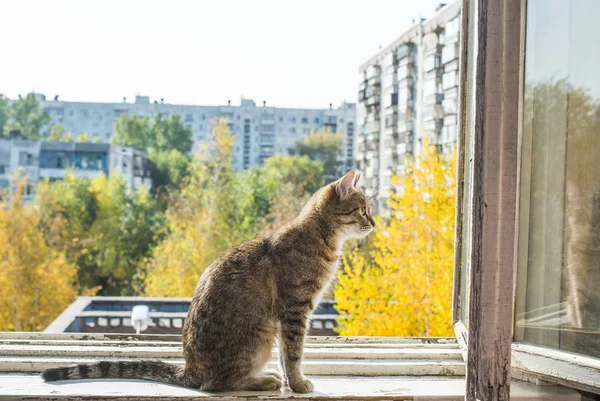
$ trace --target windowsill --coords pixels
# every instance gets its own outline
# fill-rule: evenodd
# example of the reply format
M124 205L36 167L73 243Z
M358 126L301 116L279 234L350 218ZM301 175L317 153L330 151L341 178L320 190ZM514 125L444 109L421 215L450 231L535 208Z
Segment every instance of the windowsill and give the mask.
M150 381L117 379L111 380L85 380L45 383L38 374L44 368L105 360L158 359L176 364L183 364L181 345L174 336L79 334L63 333L0 333L0 400L37 400L82 398L88 400L153 400L160 399L183 400L231 397L246 399L266 398L272 400L291 398L314 399L385 399L464 400L464 364L456 341L452 339L309 337L305 350L304 372L314 381L316 391L310 394L294 394L288 389L280 392L211 394ZM513 399L525 400L542 399L561 401L580 401L578 392L557 386L539 386L518 382L512 382ZM276 347L269 367L276 367Z
M438 377L390 376L373 377L323 376L312 377L316 391L308 394L293 393L288 389L277 392L245 392L214 394L204 393L196 390L140 380L81 380L57 383L44 383L39 375L27 374L0 374L0 400L42 400L82 398L88 400L156 400L161 399L178 400L235 398L240 399L257 399L282 400L290 398L315 399L343 399L398 400L464 400L465 378ZM558 386L541 386L520 382L512 382L511 387L511 400L524 400L580 401L581 397L576 391Z

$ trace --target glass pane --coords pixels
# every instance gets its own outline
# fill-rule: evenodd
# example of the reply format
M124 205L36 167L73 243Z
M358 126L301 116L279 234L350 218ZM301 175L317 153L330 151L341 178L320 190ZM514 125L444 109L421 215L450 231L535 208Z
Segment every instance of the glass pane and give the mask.
M461 70L464 76L460 85L466 87L464 94L465 98L459 111L460 115L465 115L464 126L459 128L465 132L464 139L460 136L459 145L464 153L463 170L459 172L459 180L463 181L462 204L458 205L462 210L462 217L457 222L460 226L460 247L456 249L455 272L455 292L454 319L459 321L468 327L469 279L471 265L470 261L471 239L471 210L473 189L472 185L473 169L473 158L474 146L473 139L475 124L474 114L475 96L475 84L474 79L476 71L477 28L474 18L468 18L468 25L464 34L469 39L465 41L467 56L465 61L461 60ZM470 1L468 13L472 16L477 14L478 2ZM462 63L467 63L464 67Z
M600 357L600 75L600 32L595 25L600 18L600 3L596 0L528 0L527 25L520 208L517 292L516 340L539 345Z

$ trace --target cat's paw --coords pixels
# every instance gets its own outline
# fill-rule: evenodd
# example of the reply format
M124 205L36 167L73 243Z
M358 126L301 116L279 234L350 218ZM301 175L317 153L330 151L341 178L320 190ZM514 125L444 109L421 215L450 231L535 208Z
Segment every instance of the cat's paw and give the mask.
M273 369L267 369L269 370L265 370L263 373L264 376L269 376L274 377L280 380L281 381L283 381L283 377L281 373Z
M265 377L261 387L260 390L267 391L273 391L280 390L283 384L281 380L273 376L267 376L269 377Z
M301 377L296 380L290 380L289 384L291 389L295 392L300 393L308 393L313 391L314 390L314 386L312 382L306 378L305 377Z

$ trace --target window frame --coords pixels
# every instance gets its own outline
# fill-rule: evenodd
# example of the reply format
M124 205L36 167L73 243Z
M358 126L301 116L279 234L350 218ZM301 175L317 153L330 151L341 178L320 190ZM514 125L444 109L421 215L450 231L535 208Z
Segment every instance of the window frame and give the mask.
M594 393L600 393L600 359L550 348L514 341L515 325L520 186L523 108L525 73L527 1L511 0L463 0L462 14L460 75L458 135L459 145L457 165L457 198L454 287L453 292L453 323L457 339L462 348L467 365L467 399L505 399L509 396L511 375L522 379L547 381ZM465 197L465 179L468 166L466 145L468 134L473 142L473 192ZM474 218L468 226L463 226L464 213L471 213ZM467 256L471 263L469 270L463 257L464 245L470 246ZM463 319L464 307L468 307L468 325ZM469 30L473 26L477 31L469 39ZM469 125L468 113L472 113L473 123ZM477 52L474 56L469 54L470 47ZM469 85L474 90L469 98ZM464 285L467 278L471 280L470 285ZM512 43L519 46L507 46Z

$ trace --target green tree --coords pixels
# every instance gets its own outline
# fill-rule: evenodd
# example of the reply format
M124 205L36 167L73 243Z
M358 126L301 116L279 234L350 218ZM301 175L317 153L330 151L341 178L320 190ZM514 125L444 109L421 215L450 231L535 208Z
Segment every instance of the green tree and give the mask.
M275 177L279 182L291 184L301 194L311 194L324 185L323 173L324 169L322 162L319 160L312 160L307 155L301 156L288 156L276 155L267 159L264 165L261 169L264 173Z
M149 121L147 117L139 117L135 114L129 116L124 112L114 123L114 131L110 141L112 143L121 145L139 147L137 148L146 149L153 146L153 142L150 136Z
M152 181L154 187L159 188L169 186L179 187L188 173L188 169L190 162L190 156L182 153L174 149L170 151L158 151L152 148L151 147L148 151L149 158L152 162Z
M192 146L192 130L184 127L180 115L175 115L165 118L158 112L151 120L147 117L130 116L123 114L115 123L114 135L111 139L112 143L146 149L153 164L152 177L155 189L167 186L177 186L181 183L181 179L186 175L191 158L189 154Z
M113 137L111 139L111 143L129 146L133 146L144 149L154 149L161 152L166 151L177 150L181 153L186 154L190 152L192 145L192 130L184 127L180 115L175 115L165 118L160 113L156 113L152 119L145 117L139 117L134 113L131 117L124 113L115 121Z
M36 202L42 216L40 225L51 247L66 254L68 259L77 266L77 282L83 288L101 288L101 295L134 295L140 278L143 274L143 266L140 262L146 257L159 239L164 217L158 210L156 203L145 189L134 191L128 190L122 180L116 176L108 177L101 175L91 180L79 177L69 171L63 180L52 182L43 182L38 185Z
M0 94L0 135L2 135L4 131L4 128L8 120L9 116L9 105L8 100L4 95Z
M158 113L153 116L150 126L150 136L153 143L149 146L159 151L167 151L176 150L182 154L189 154L193 144L192 135L193 133L191 129L185 127L181 118L181 115L177 114L163 119L162 114Z
M341 159L342 151L342 140L341 135L332 133L326 130L322 129L315 132L312 132L302 140L298 141L293 148L289 149L290 154L294 155L307 156L312 160L319 160L323 165L323 175L326 183L332 182L344 173L343 168L343 163Z
M19 132L25 139L36 140L40 139L40 131L43 126L50 122L50 118L46 111L40 108L39 102L33 93L29 93L25 97L19 96L18 100L14 101L10 106L8 112L8 120L4 126L4 135L7 136L12 132Z

